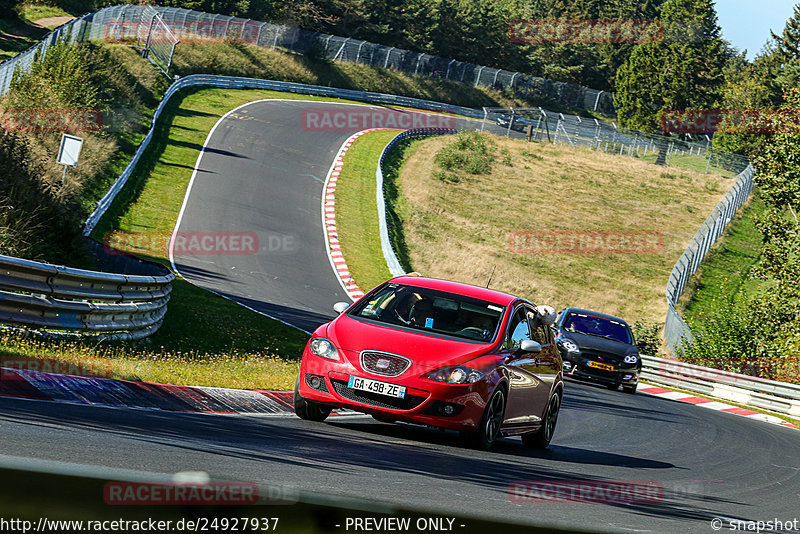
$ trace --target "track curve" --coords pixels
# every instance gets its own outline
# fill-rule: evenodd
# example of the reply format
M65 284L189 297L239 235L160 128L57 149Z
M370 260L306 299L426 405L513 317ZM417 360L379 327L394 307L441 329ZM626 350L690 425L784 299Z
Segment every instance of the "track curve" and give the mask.
M332 307L335 302L349 300L327 257L321 217L321 199L324 182L344 141L352 134L365 129L362 124L334 131L304 127L304 112L329 110L387 112L387 108L366 105L278 99L255 101L236 108L221 118L209 134L198 160L174 232L188 238L198 235L223 236L255 234L259 247L257 254L239 254L223 251L198 254L184 249L171 255L174 268L188 281L232 299L253 309L309 332L333 317ZM474 128L481 123L464 119L455 119L458 128ZM505 131L490 123L488 128L501 134Z

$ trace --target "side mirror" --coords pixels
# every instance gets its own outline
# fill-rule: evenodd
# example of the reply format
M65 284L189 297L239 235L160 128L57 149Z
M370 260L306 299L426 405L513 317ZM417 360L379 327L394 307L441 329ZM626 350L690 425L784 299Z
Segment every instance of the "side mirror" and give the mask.
M349 308L351 304L346 302L338 302L334 304L333 309L339 314L343 313L343 312Z
M540 353L542 349L541 344L535 341L529 340L525 340L521 342L520 349L522 352L529 353Z
M536 307L536 311L539 318L542 323L547 326L551 326L555 324L557 316L554 308L550 306L545 305L541 305Z

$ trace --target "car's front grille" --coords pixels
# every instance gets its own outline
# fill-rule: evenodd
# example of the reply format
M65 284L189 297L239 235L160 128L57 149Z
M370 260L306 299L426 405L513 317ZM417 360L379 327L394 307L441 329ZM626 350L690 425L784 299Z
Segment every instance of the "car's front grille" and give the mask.
M392 377L401 375L404 372L411 366L411 360L403 356L383 352L371 351L363 351L360 356L361 367L367 372L379 375Z
M371 406L401 410L411 410L417 407L425 401L426 397L406 394L405 398L401 399L364 391L356 390L347 386L347 382L335 379L330 379L336 393L346 399Z
M613 354L604 352L589 350L581 350L581 355L588 359L614 366L618 367L620 363L621 357Z

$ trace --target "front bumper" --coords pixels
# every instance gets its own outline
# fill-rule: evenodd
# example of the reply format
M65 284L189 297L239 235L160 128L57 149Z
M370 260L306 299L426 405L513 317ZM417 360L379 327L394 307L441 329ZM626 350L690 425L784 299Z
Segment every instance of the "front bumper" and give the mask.
M358 369L345 358L339 361L327 360L311 354L305 354L301 364L298 392L303 398L335 407L341 407L385 418L462 431L472 430L478 425L494 385L486 379L467 385L458 385L435 382L420 377L432 369L415 365L397 377L378 376ZM405 397L401 399L355 389L348 387L349 376L362 377L407 387Z
M578 357L563 357L563 375L596 382L608 385L614 385L633 386L638 384L639 367L622 367L614 364L614 371L603 370L588 366L590 359Z

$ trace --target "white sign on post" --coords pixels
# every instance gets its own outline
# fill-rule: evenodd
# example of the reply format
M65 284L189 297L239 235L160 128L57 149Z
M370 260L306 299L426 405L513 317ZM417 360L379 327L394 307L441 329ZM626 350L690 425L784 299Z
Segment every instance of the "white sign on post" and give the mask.
M66 134L62 134L61 142L58 154L57 163L65 166L62 178L62 185L64 182L68 166L74 167L77 165L83 142L82 138Z

